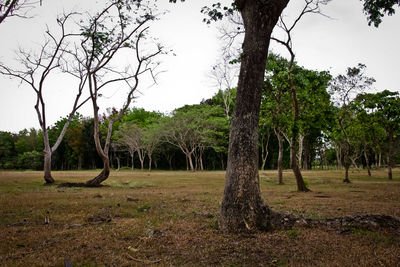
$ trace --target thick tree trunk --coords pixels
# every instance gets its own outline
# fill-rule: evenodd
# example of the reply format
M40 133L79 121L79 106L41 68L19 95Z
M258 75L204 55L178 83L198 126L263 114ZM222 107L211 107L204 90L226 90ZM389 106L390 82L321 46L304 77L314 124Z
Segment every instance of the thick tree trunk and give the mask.
M274 130L278 140L278 148L279 148L277 165L278 173L278 181L281 186L283 183L283 139L281 134L279 130L276 129Z
M259 114L265 67L271 33L278 19L288 0L239 0L235 1L244 21L245 33L238 86L230 136L226 180L219 221L219 226L222 231L230 232L253 231L257 229L265 230L270 228L269 209L264 203L260 190L258 168L258 132Z
M86 182L86 186L91 187L96 187L100 186L102 182L106 180L109 176L110 172L110 165L108 157L107 159L103 159L103 169L101 173L99 175L92 179Z

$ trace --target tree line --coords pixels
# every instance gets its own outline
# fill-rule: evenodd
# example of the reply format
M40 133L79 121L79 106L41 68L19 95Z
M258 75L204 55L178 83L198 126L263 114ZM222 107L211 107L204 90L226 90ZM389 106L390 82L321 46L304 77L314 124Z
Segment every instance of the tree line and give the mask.
M375 93L364 93L375 81L364 74L365 64L348 69L346 73L333 78L329 72L309 70L295 63L292 74L298 97L299 115L296 140L299 144L296 150L295 159L301 169L342 168L346 170L345 180L349 182L348 171L351 166L357 169L364 168L371 175L371 169L386 166L390 169L398 162L400 132L400 98L398 93L386 91ZM231 113L235 104L236 88L229 88L219 91L212 97L194 105L187 105L177 109L167 115L157 112L134 108L129 108L113 126L109 156L112 167L118 170L122 168L139 169L223 170L226 168L231 120ZM278 169L279 182L283 184L282 169L291 167L294 113L292 107L293 103L287 73L288 60L271 52L266 66L259 125L259 166L263 169ZM93 119L76 114L71 121L63 140L53 156L52 169L57 170L86 169L102 168L102 162L95 149ZM26 129L16 133L1 132L0 149L0 168L5 169L43 169L43 131L34 129ZM102 146L106 143L109 122L118 114L115 108L100 116L99 138ZM54 144L69 118L62 118L48 129L50 143ZM227 108L226 98L232 99ZM387 173L391 179L391 170Z

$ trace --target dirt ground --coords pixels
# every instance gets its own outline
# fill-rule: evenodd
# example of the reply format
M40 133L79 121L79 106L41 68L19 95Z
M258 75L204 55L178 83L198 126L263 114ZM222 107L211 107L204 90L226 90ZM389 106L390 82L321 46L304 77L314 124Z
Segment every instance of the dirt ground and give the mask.
M217 220L224 184L225 172L188 172L156 171L152 172L130 171L113 172L102 188L58 188L57 184L65 182L83 182L96 175L96 171L64 172L53 172L56 185L44 186L41 172L12 172L0 171L0 266L64 266L66 261L74 266L318 266L400 266L400 229L389 231L380 228L368 229L350 227L334 228L319 226L298 226L289 230L277 230L264 233L229 235L219 232ZM373 171L372 177L368 177L365 171L354 171L350 174L351 184L342 183L343 171L308 171L303 173L312 193L296 193L295 181L289 170L284 173L284 185L278 185L276 171L260 171L261 190L266 203L274 210L319 219L351 215L382 214L400 217L400 169L394 169L394 181L387 180L385 170Z

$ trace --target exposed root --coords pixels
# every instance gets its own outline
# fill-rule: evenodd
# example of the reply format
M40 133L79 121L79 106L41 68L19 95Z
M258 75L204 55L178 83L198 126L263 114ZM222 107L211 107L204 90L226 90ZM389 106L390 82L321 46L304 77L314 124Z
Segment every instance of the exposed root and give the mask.
M66 182L67 183L62 183L57 186L60 187L101 187L104 185L100 184L96 185L84 183L80 183Z
M288 229L292 228L296 226L323 226L331 228L339 229L348 228L357 228L369 230L373 230L382 229L391 230L400 234L400 218L387 215L373 214L361 215L347 216L334 218L320 219L316 219L306 218L301 216L297 216L290 214L279 213L271 211L270 216L271 224L273 229Z

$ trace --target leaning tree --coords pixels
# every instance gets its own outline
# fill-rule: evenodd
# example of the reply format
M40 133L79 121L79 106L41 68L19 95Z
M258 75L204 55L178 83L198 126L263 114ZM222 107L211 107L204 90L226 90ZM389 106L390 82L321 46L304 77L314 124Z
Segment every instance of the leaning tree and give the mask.
M150 22L157 19L155 6L149 1L132 1L112 0L105 8L93 16L88 15L86 22L81 20L81 41L74 49L66 52L72 55L77 63L74 69L70 70L78 75L87 75L89 94L93 106L94 124L94 138L96 150L103 162L103 169L99 175L86 182L84 186L97 187L110 176L110 164L109 153L114 122L120 119L133 101L134 95L139 86L139 82L143 76L147 75L154 80L157 74L156 70L160 63L154 59L163 53L163 47L149 36L148 30ZM114 108L112 114L104 121L107 122L107 132L102 145L100 133L101 118L99 105L103 90L117 87L126 89L126 98L124 104L118 110ZM115 61L123 61L123 57L132 59L123 70L119 68Z
M51 158L53 153L59 146L64 137L68 127L76 112L83 104L89 100L88 98L82 101L80 100L86 81L86 75L76 75L79 79L79 83L77 87L77 93L73 102L71 110L61 131L55 143L51 145L49 139L46 108L48 101L45 97L45 93L47 86L47 82L50 76L56 71L65 69L68 65L67 63L70 59L65 51L69 49L69 40L77 34L69 31L67 28L77 14L75 13L70 13L58 16L57 21L59 28L59 33L54 33L47 28L44 42L41 46L38 54L32 51L28 51L21 49L16 53L19 60L19 67L13 68L3 63L0 63L0 74L15 78L31 87L35 94L36 98L36 102L34 107L38 118L39 124L43 133L44 153L44 178L47 183L53 183L54 179L51 174Z

